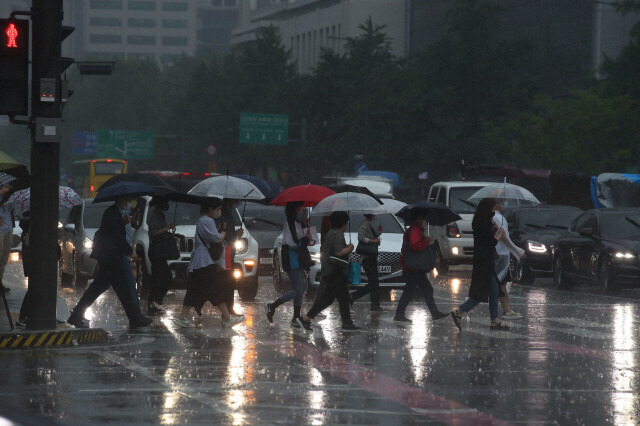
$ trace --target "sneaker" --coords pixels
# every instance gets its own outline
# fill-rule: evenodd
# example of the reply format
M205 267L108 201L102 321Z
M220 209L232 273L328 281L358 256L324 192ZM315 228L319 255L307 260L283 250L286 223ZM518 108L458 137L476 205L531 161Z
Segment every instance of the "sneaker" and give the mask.
M310 331L312 331L313 330L311 326L311 321L305 321L302 316L295 319L301 327L302 326L305 330Z
M343 324L341 329L344 331L356 331L361 330L361 328L352 323L348 323L350 324Z
M72 312L68 319L67 318L67 323L77 328L90 328L90 321L87 320L78 316L74 315L73 310Z
M412 323L412 321L405 316L399 316L397 315L392 319L397 322Z
M16 327L22 328L26 328L27 323L26 325L27 320L25 319L18 319L15 323Z
M273 323L273 315L274 317L275 310L272 309L271 304L267 303L266 305L265 303L265 312L268 320L272 325Z
M503 318L508 319L519 319L523 318L522 314L518 313L514 311L510 311L508 312L504 312L503 314Z
M432 317L432 321L436 321L449 316L451 314L447 313L439 312Z
M155 302L150 302L148 306L148 314L151 315L155 315L162 314L166 313L166 309L161 305L154 301Z
M291 321L291 326L295 328L301 328L302 325L298 318L293 318Z
M174 318L173 320L173 324L179 327L184 328L193 328L197 325L196 324L188 319Z
M372 306L370 309L371 312L386 312L384 311L386 310L379 306Z
M222 326L223 328L228 327L232 327L235 325L244 321L244 316L242 316L230 315L229 319L225 321L223 318L222 322Z
M137 329L146 327L152 324L153 323L153 319L148 317L140 316L140 317L134 320L130 320L129 324L129 328L132 329Z

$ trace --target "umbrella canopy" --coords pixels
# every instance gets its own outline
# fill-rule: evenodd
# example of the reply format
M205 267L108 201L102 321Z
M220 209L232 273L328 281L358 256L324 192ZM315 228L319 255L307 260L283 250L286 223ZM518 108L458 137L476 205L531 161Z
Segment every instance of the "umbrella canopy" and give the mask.
M14 176L4 173L0 172L0 188L17 180Z
M280 206L284 206L290 202L302 202L305 207L312 207L319 203L320 201L329 196L335 194L335 191L323 186L308 184L288 188L281 192L271 203L272 204Z
M255 176L245 175L232 175L234 177L246 180L250 182L256 186L261 192L265 198L261 201L266 204L270 203L278 194L278 190L276 186L272 183L264 179L259 178Z
M327 215L336 211L345 211L350 213L373 214L385 214L388 212L374 198L366 194L351 192L342 192L327 197L322 200L313 208L312 215L316 216L321 215Z
M9 206L13 209L21 212L22 213L30 211L30 188L14 192L6 203ZM81 204L82 199L72 188L60 186L59 189L59 210L72 207Z
M101 187L93 202L94 203L109 201L114 201L121 196L130 195L134 196L151 195L155 194L155 190L151 185L140 182L121 181L106 188Z
M368 195L376 200L379 204L383 204L383 202L380 198L370 191L367 187L347 184L342 184L344 185L333 186L330 188L337 193L350 192L360 193Z
M228 198L242 200L263 200L265 197L261 191L252 183L244 179L226 175L220 175L208 178L201 181L195 185L188 192L187 194L202 197L207 197Z
M421 212L426 213L427 220L431 225L438 226L442 226L461 219L460 216L444 204L424 201L419 201L419 202L406 206L399 211L396 215L408 223L414 220L416 213Z
M383 202L383 208L387 211L392 214L397 214L403 207L407 206L407 203L398 200L390 199L384 199Z
M472 194L467 201L477 204L484 198L491 198L508 200L511 204L520 205L538 205L542 203L529 191L522 187L504 182L506 183L496 183L488 185Z
M103 184L101 186L98 191L105 189L117 183L126 181L131 182L145 183L155 188L157 193L162 192L167 193L174 192L178 189L173 188L171 184L160 176L150 173L139 173L129 173L116 175L110 178Z

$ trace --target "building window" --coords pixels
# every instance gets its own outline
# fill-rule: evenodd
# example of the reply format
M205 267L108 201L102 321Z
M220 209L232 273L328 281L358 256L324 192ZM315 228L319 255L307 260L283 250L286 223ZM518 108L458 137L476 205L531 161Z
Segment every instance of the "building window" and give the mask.
M120 0L91 0L90 4L90 8L93 9L122 9L122 1Z
M122 25L122 21L120 18L110 17L91 17L90 20L90 26L106 26L121 27Z
M129 18L128 21L128 26L131 27L155 27L157 22L153 19L133 18Z
M163 2L162 5L162 10L165 11L187 11L188 9L188 4L185 2Z
M188 21L183 19L163 19L162 22L162 27L165 28L187 28L188 26Z
M212 6L217 7L221 7L223 2L223 0L212 0Z
M188 39L187 37L169 36L164 36L166 37L162 37L162 45L178 46L182 46L187 45Z
M130 0L128 3L128 9L131 10L145 10L152 11L156 10L156 3L153 1L138 1Z
M102 44L119 44L123 41L121 35L99 34L90 34L89 39L91 43Z
M126 55L131 58L135 58L141 60L155 60L155 55L151 53L130 53Z
M130 36L127 36L127 43L129 44L148 45L152 45L156 43L156 37L152 36L132 35L128 35Z

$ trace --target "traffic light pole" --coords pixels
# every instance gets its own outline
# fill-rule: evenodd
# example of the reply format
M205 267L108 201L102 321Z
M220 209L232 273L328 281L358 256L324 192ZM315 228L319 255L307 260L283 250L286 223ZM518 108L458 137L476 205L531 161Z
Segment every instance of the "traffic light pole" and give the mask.
M32 138L31 161L31 201L29 242L32 264L28 285L29 291L27 328L32 329L51 329L56 327L57 271L57 232L59 194L60 144L44 140L53 133L60 134L61 98L58 90L52 102L41 102L41 79L54 79L59 82L61 76L60 51L63 11L63 0L33 0L31 17L32 21L32 69L31 130Z

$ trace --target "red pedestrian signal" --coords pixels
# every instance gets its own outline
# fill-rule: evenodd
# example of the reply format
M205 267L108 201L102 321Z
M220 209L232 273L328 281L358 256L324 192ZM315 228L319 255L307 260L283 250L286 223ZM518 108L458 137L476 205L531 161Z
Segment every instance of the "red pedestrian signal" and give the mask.
M18 45L16 44L16 40L19 34L18 30L16 28L14 23L9 23L6 30L7 40L7 45L5 45L9 48L18 48Z
M29 44L29 21L16 19L0 19L0 115L6 114L13 115L28 115L28 90Z

